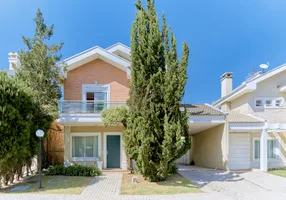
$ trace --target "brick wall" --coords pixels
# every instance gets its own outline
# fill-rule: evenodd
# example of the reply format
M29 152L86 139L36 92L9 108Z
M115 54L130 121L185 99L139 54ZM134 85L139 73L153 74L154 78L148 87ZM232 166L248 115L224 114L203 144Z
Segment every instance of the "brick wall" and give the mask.
M95 84L96 81L99 84L110 84L110 100L127 100L129 97L130 80L127 77L127 73L99 59L90 62L67 73L67 78L64 84L64 100L82 100L82 84Z

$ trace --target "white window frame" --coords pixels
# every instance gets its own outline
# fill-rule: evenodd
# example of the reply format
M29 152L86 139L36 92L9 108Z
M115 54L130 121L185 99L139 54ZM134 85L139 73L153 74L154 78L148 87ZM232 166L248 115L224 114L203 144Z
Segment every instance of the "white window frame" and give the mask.
M275 107L279 108L283 108L284 106L284 99L282 98L278 98L274 100L274 103ZM276 106L276 102L277 100L281 101L281 106Z
M274 138L268 137L267 140L267 144L268 146L268 141L276 141L277 145L277 147L275 147L277 152L275 152L276 156L275 158L266 158L271 161L272 160L279 160L280 150L280 139L276 138ZM253 151L253 161L260 161L260 158L255 158L255 141L260 141L260 138L259 137L255 137L254 139L253 137L253 143L252 147ZM268 149L267 150L268 152Z
M258 99L258 98L254 100L254 106L257 108L263 108L263 100L262 99ZM257 101L261 101L261 106L257 106Z
M286 107L283 105L285 105L285 101L283 97L255 97L254 100L254 107L257 108L282 108ZM262 102L262 106L258 106L257 107L256 102L260 100ZM267 106L266 104L266 100L267 102L268 100L272 101L271 104L271 106ZM281 106L276 106L276 101L279 100L281 101Z
M83 161L92 162L92 161L94 162L100 160L101 154L101 133L97 132L96 133L90 132L73 132L75 133L71 133L70 138L70 156L72 161ZM90 136L98 136L98 156L96 157L72 157L72 137L74 137L75 136L83 136L81 137Z
M85 101L86 101L86 93L89 92L106 92L107 94L107 101L110 101L110 84L100 85L102 84L82 84L82 100Z

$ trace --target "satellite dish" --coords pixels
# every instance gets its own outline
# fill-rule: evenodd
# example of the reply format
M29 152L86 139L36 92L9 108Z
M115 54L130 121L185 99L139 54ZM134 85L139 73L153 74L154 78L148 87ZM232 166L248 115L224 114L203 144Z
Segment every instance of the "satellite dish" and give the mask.
M260 64L260 66L259 67L264 70L265 69L267 69L269 67L268 64Z

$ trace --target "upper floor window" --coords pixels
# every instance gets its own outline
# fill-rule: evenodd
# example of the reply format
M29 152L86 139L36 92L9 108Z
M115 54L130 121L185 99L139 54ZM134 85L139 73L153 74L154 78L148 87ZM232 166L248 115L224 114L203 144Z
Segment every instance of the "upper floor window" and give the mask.
M259 99L257 101L256 99L255 106L258 107L263 107L263 101Z
M103 91L104 92L86 92L86 100L93 101L99 100L102 101L106 101L107 99L107 92Z
M82 87L82 100L87 102L83 105L83 112L86 113L99 113L105 108L109 108L110 100L110 88L109 84L105 85L97 84L83 84Z
M284 98L282 97L277 98L269 97L258 97L254 99L254 102L255 108L283 108L284 106Z
M82 100L85 101L110 101L110 88L109 84L105 85L97 84L83 84L82 87Z

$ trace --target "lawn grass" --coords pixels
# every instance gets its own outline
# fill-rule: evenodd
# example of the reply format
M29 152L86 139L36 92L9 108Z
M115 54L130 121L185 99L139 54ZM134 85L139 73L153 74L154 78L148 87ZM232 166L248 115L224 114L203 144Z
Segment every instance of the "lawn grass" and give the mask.
M39 182L32 182L38 180L38 176L34 176L25 180L24 182L15 185L4 189L0 189L0 194L3 193L32 193L53 194L79 194L86 188L93 178L91 177L84 177L62 176L43 176L42 179L42 189L39 189ZM17 186L29 186L29 189L27 189L23 191L11 191L12 189L16 187Z
M275 175L282 176L280 177L285 177L286 179L286 168L283 168L275 170L270 170L269 173Z
M123 177L121 187L121 194L126 195L167 195L171 194L192 193L196 193L201 192L199 188L198 188L189 181L180 175L178 174L170 175L167 179L167 180L160 182L151 182L144 180L144 178L140 175L128 174L124 174ZM132 183L132 178L133 176L137 176L139 180L139 183Z

